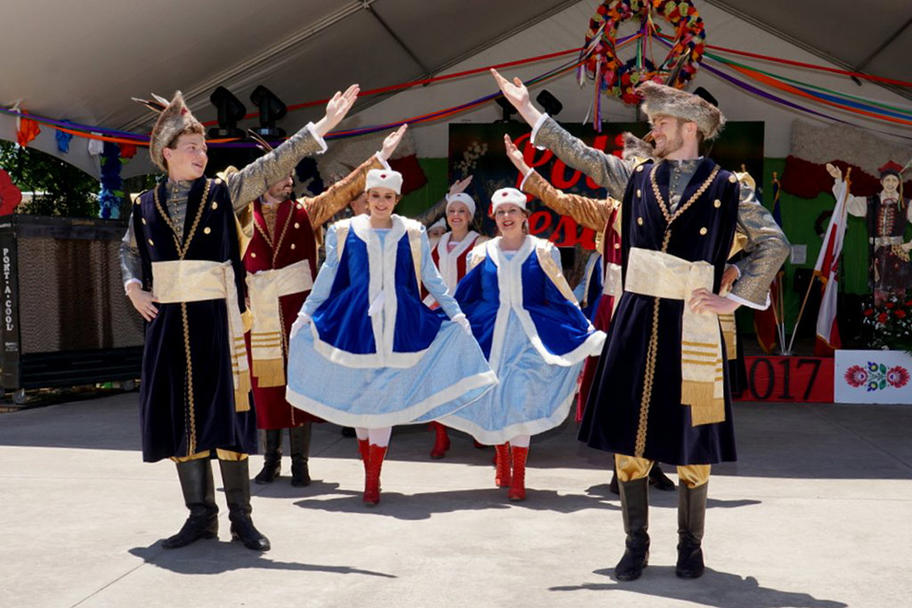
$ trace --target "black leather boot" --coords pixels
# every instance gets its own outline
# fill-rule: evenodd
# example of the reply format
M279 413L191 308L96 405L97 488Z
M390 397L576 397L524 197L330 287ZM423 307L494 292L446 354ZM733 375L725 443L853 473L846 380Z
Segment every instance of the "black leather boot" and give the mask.
M312 423L308 422L302 426L289 428L291 467L292 478L291 483L292 486L301 487L308 486L311 482L308 465L308 459L310 447L312 427Z
M650 486L662 491L672 491L676 488L674 482L665 475L658 462L655 462L652 467L649 474L649 480Z
M198 540L217 537L218 527L217 513L218 509L214 500L214 483L209 458L203 458L184 462L177 463L177 471L186 505L191 513L178 533L164 540L161 545L168 550L185 546Z
M705 570L701 545L704 529L708 482L694 488L690 488L682 482L679 487L678 528L679 540L677 548L678 554L675 572L678 577L685 578L699 578Z
M253 480L258 484L264 484L271 483L280 475L282 450L281 449L281 429L265 430L266 441L263 467Z
M231 525L232 540L241 540L247 548L259 551L266 551L270 549L270 541L254 527L251 517L249 474L248 458L238 461L219 460Z
M627 482L619 482L624 528L626 535L625 552L621 559L615 567L615 575L618 580L625 581L631 581L640 577L648 562L649 543L648 528L648 478L643 478Z

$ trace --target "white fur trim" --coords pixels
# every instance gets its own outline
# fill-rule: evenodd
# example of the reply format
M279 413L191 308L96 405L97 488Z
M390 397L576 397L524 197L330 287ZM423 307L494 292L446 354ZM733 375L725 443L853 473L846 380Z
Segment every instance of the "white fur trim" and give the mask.
M447 203L446 210L448 211L451 204L456 203L460 203L466 206L470 213L470 220L476 214L476 204L473 198L469 195L463 192L452 195L447 195L446 198Z
M536 350L547 364L569 367L591 355L599 353L606 337L603 331L595 331L581 344L572 351L563 355L556 355L548 351L541 339L529 312L523 307L521 266L543 240L527 235L524 243L511 259L507 259L500 247L501 236L485 243L487 253L498 268L498 283L500 302L496 318L489 361L493 369L499 369L501 365L500 359L507 322L510 310L515 313L525 333Z
M393 190L397 195L401 193L403 178L402 174L396 171L389 169L372 169L368 171L365 182L365 191L375 188L387 188Z
M526 208L526 195L516 188L507 187L509 188L501 188L495 191L491 196L491 214L495 213L499 206L506 204L513 204L525 210Z
M487 445L496 445L504 443L518 435L534 435L542 433L558 426L567 418L570 408L576 397L576 389L575 385L570 395L564 399L552 415L546 418L523 422L511 425L503 429L493 430L484 429L473 422L457 416L445 416L438 421L444 425L469 434L480 443Z
M469 391L487 386L492 388L498 381L493 371L487 371L467 377L452 385L405 409L380 415L362 414L355 414L344 412L293 391L290 387L286 389L286 400L295 407L306 411L326 420L342 426L374 428L412 423L417 418L443 404L456 399ZM483 392L474 399L460 407L465 407L485 394Z

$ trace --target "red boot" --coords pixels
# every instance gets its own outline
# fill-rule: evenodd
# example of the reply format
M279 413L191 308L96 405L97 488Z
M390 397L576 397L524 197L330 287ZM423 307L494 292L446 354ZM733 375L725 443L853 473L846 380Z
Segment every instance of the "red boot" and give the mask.
M512 501L520 501L525 500L526 496L524 483L526 462L529 448L511 446L512 460L512 481L508 495L508 498Z
M380 474L383 461L387 450L387 446L381 447L371 444L369 450L365 480L365 488L363 496L363 501L369 505L377 505L380 501Z
M369 439L358 439L358 450L362 461L364 466L365 476L367 473L368 467Z
M510 447L509 443L495 445L495 460L496 470L495 485L502 488L511 486L511 481Z
M435 432L435 443L430 453L430 457L433 459L440 459L444 458L445 454L450 448L450 441L448 436L446 427L438 422L433 421L429 423L431 427Z

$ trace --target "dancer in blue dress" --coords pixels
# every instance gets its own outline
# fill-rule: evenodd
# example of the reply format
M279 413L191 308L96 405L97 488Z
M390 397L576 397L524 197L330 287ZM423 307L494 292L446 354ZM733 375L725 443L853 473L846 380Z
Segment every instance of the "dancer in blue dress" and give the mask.
M289 350L287 400L296 407L334 423L355 428L365 469L364 501L369 504L379 503L379 477L393 425L427 422L458 410L491 389L498 382L474 338L467 320L434 265L424 227L420 223L391 213L400 198L402 176L397 171L370 170L365 181L369 213L335 223L326 238L326 260L292 330ZM421 301L419 287L422 282L441 306L434 312Z
M498 385L480 399L444 418L441 423L473 435L480 443L496 445L496 485L509 488L510 500L525 499L525 465L531 436L558 426L566 417L577 389L577 378L586 356L600 352L606 334L595 330L581 311L561 270L559 251L550 243L526 234L526 195L513 188L503 188L493 193L491 209L501 236L476 247L470 258L471 269L459 284L455 298L471 322L472 330L500 381Z

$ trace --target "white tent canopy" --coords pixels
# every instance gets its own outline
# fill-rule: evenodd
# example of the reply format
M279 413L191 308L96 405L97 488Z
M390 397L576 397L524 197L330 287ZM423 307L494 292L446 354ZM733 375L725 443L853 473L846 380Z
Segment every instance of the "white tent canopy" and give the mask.
M41 116L140 132L150 128L152 113L128 99L154 91L165 96L180 88L200 120L215 119L215 110L207 98L218 85L226 86L252 111L256 111L248 96L257 85L266 85L288 105L324 98L355 81L364 90L579 47L599 2L592 0L437 0L420 3L404 0L369 0L351 1L225 0L189 3L166 0L137 2L37 0L8 0L0 26L0 56L6 58L0 85L0 105L22 100L22 107ZM746 0L695 0L706 25L709 44L912 81L909 59L912 55L912 9L906 0L873 0L863 3L840 0L771 1L763 3ZM389 122L463 103L494 91L493 80L482 74L384 96L368 96L359 101L345 127ZM750 95L700 69L695 83L711 91L730 120L765 120L767 156L786 156L793 111ZM767 63L755 63L762 68L820 86L903 107L912 107L909 90L892 90L870 82ZM565 104L560 121L582 121L592 98L592 84L579 88L571 74L544 85ZM447 137L446 120L412 129L419 156L446 157ZM74 138L70 152L60 157L97 176L97 160L87 154L84 139ZM602 102L605 120L635 120L635 109L612 99ZM321 114L318 107L290 112L279 124L290 132ZM491 103L450 120L484 122L501 117L499 107ZM504 71L527 79L568 60L564 58ZM902 128L846 114L837 115L859 126L889 132ZM32 146L57 155L53 129L44 127ZM124 176L149 172L150 166L142 153L124 168ZM15 119L0 115L0 138L15 140Z

